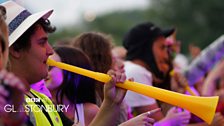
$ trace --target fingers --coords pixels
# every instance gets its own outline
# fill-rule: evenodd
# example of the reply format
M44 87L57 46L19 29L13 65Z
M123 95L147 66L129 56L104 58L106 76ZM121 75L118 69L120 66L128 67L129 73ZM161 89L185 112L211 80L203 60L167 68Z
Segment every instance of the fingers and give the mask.
M177 107L173 107L169 109L168 113L177 113L179 111L175 108Z
M8 84L13 87L23 91L25 91L25 88L21 81L16 77L12 74L11 73L7 75L9 76L5 78L7 79L6 80L7 84Z
M152 118L148 118L147 121L148 123L152 124L156 121Z
M156 121L154 119L149 117L151 115L146 114L148 115L145 115L144 119L143 119L145 126L150 126ZM150 112L149 110L149 114L152 114Z
M189 123L191 116L190 112L186 110L182 110L181 108L177 108L178 110L178 114L182 121L181 121L183 125L185 125Z
M133 76L132 78L129 78L128 80L133 82L134 80Z
M116 70L115 75L116 81L115 79L116 83L123 83L126 79L126 77L124 73L117 71Z
M11 104L15 105L15 108L20 107L18 106L22 104L23 98L24 96L22 92L25 92L25 88L23 83L13 74L5 70L1 70L0 73L0 115L3 115L7 113L4 109L4 108L6 104Z
M219 121L223 119L223 115L222 117L221 113L216 113L214 117L214 120Z
M125 82L126 78L126 77L125 73L121 73L119 81L116 82L121 82L121 83Z
M145 126L152 126L155 121L153 118L146 118L145 121Z
M117 83L122 83L126 80L126 76L125 73L124 73L117 71L109 70L107 74L111 76L113 81Z
M115 75L115 71L114 70L110 70L106 73L110 76L111 76L112 80L111 78L112 81L116 81Z
M122 72L124 72L124 63L120 61L117 61L116 64L116 68L115 66L114 70Z
M0 80L2 80L5 86L6 85L10 87L15 88L16 88L22 91L25 91L25 88L22 82L16 77L15 76L14 74L10 73L5 70L2 70L0 73Z
M147 112L147 116L149 117L155 113L160 111L161 109L162 108L158 108L154 109L150 111Z

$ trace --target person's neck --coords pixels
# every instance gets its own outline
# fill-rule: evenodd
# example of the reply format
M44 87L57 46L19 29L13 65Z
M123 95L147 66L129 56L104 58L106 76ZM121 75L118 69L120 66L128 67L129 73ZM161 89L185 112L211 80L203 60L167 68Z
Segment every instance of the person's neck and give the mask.
M16 77L19 77L20 81L24 84L25 88L25 93L28 93L30 90L30 85L28 81L24 78L22 78L18 76Z
M135 64L139 65L145 68L148 68L148 65L143 61L139 59L135 59L130 62L133 62Z
M57 104L56 96L57 94L57 90L55 88L54 90L50 90L50 92L52 96L52 100L54 104Z

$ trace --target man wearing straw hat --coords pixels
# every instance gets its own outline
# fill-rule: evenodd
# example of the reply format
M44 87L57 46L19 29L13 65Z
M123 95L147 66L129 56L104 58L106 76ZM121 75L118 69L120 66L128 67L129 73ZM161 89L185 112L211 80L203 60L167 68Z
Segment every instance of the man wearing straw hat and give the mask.
M42 78L44 78L47 74L47 68L46 61L49 55L53 54L53 51L47 40L47 33L53 32L55 29L50 26L50 22L46 19L52 14L53 10L48 10L32 14L24 8L20 6L14 2L9 1L2 4L6 9L6 23L8 24L9 32L9 71L14 73L22 80L25 85L26 89L26 94L25 98L28 99L30 98L45 99L45 101L39 102L42 105L47 106L53 103L46 104L51 101L43 96L37 96L40 95L36 92L29 92L29 85L37 81ZM45 124L46 125L62 125L62 122L58 113L54 111L50 112L35 112L40 110L36 108L32 110L31 109L35 104L32 102L27 102L27 109L32 111L28 111L28 115L32 118L30 118L32 124L41 125ZM29 100L24 100L27 101Z
M26 88L25 99L25 103L24 107L25 111L28 115L32 124L41 126L45 125L49 125L59 126L63 125L61 118L56 110L56 109L50 99L46 96L40 93L30 89L30 85L34 83L39 81L47 76L48 72L48 67L46 63L49 56L53 54L53 50L48 41L48 33L54 32L55 28L51 26L49 21L47 18L52 14L53 10L47 10L32 14L23 7L12 1L9 1L2 4L6 9L7 13L7 17L6 21L8 25L9 29L9 60L10 58L9 66L9 70L16 74L20 78L24 84ZM115 88L115 82L123 82L126 78L124 74L119 72L109 71L108 74L112 76L112 80L106 84L104 89L105 93L105 99L96 118L92 121L91 125L103 126L104 125L113 125L115 121L114 122L114 117L117 117L119 110L119 106L125 95L125 90L119 88ZM41 109L41 105L48 109Z

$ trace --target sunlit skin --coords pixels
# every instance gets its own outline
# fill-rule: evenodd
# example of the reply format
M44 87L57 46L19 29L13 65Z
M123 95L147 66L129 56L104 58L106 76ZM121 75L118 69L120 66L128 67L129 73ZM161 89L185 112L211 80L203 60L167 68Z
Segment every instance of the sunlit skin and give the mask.
M162 36L158 38L157 38L153 44L152 51L153 49L153 54L155 58L155 59L158 69L164 73L168 73L167 72L169 69L168 60L169 60L167 48L165 40L166 40L164 36L163 38Z

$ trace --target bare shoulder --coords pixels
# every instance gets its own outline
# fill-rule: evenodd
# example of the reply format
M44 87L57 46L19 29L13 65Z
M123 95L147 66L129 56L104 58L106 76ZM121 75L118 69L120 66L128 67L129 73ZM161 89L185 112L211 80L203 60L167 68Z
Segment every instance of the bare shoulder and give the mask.
M83 104L84 108L85 122L87 124L88 124L93 120L99 110L99 108L96 104L90 103L85 103Z
M95 104L91 103L84 103L84 112L88 112L89 114L92 113L97 113L99 111L99 107Z

